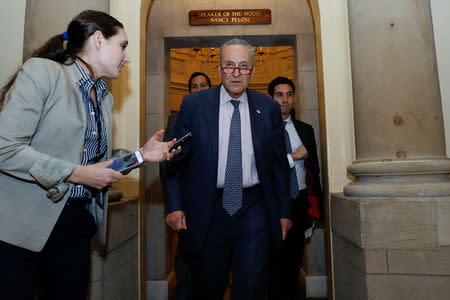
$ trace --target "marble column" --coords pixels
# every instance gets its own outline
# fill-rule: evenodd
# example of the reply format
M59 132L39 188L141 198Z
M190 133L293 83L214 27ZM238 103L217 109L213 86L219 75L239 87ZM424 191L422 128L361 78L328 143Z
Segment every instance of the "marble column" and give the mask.
M446 158L444 132L430 5L429 0L349 0L350 37L355 120L356 160L347 170L354 177L354 181L344 188L344 193L332 195L330 204L332 224L335 291L335 299L446 299L450 293L450 183L449 179L450 161Z

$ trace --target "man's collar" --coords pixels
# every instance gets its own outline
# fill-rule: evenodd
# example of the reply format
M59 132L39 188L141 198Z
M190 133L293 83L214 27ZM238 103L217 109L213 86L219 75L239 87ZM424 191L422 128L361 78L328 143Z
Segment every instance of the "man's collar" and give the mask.
M224 103L231 101L233 99L238 100L242 103L246 102L247 100L248 99L246 89L238 98L234 98L231 96L229 94L225 87L221 84L220 92L221 98L221 100L222 98Z

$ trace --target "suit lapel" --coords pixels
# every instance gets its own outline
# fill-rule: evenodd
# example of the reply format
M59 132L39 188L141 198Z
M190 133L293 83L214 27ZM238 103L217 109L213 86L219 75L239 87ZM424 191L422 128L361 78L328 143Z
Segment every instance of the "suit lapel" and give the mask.
M310 141L308 136L306 130L305 131L302 124L300 121L293 119L293 123L296 130L300 138L302 143L307 149L308 151L309 145L308 147ZM305 167L309 168L308 167L308 164L309 166L311 156L309 156L304 160L305 162Z
M263 125L262 108L257 102L254 94L247 90L247 94L249 110L252 138L253 145L255 157L255 161L258 163L262 157L261 156L261 148L262 142L261 142L263 130Z
M204 111L207 122L206 127L209 132L211 151L212 149L212 165L217 168L218 154L219 118L220 91L221 84L217 87L210 90L212 91L208 94L208 99L206 99L206 104L202 107L204 107Z
M301 123L294 119L292 119L292 121L297 132L297 133L299 136L302 142L303 144L304 142L303 130L301 130Z
M305 131L302 124L300 121L293 119L293 123L296 130L304 146L306 147L307 144L309 144L309 137L307 134L306 129Z

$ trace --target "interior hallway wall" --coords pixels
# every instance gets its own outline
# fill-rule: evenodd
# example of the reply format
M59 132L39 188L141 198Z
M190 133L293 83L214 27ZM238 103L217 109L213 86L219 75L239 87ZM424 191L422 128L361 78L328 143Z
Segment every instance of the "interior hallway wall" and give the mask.
M446 144L446 153L447 157L450 157L450 54L450 19L448 18L450 10L450 2L447 0L430 0L436 52L436 56L438 72L443 113Z
M36 49L47 41L51 37L57 34L63 33L67 28L67 26L73 17L74 17L83 10L90 9L103 11L109 13L109 0L86 0L72 1L50 0L42 0L36 1L30 0L26 0L27 4L25 25L24 46L24 57L28 56Z
M2 41L0 44L0 52L2 56L2 67L0 70L0 86L3 86L14 72L18 69L22 62L22 58L24 39L25 10L26 4L26 0L18 0L14 1L5 1L2 4L2 8L0 12L0 40Z

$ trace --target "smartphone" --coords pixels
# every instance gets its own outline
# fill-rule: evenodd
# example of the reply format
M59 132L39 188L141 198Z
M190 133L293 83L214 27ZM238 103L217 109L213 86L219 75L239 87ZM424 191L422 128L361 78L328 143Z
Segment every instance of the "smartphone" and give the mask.
M169 150L170 153L173 149L177 149L179 145L180 146L181 146L189 140L192 136L192 132L190 132L188 133L176 141Z
M140 167L144 162L141 154L139 150L136 151L117 158L113 160L113 163L107 168L111 168L122 173L124 173L132 169Z

